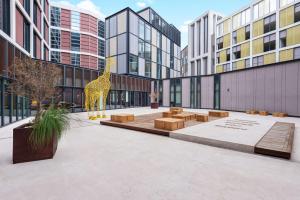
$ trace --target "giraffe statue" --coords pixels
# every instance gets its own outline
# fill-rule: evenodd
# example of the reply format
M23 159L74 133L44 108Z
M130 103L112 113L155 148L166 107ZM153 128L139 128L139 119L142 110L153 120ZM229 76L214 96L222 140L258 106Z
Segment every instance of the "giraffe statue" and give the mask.
M94 80L87 84L84 90L85 94L85 108L88 113L88 116L90 120L95 120L98 118L106 118L105 112L106 108L106 100L111 86L110 79L110 69L111 63L112 65L111 59L107 59L107 62L106 67L102 75L100 76L95 80ZM100 111L100 105L102 105L102 114ZM95 105L96 107L96 116L95 113Z

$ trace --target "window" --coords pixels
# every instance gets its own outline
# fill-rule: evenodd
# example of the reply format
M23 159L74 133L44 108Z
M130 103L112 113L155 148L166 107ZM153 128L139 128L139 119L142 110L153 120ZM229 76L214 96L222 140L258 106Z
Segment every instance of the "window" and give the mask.
M296 4L295 3L295 8L294 21L296 22L300 21L300 3Z
M132 54L130 54L129 59L129 73L131 74L138 75L138 57Z
M145 41L150 43L151 41L151 27L149 25L145 24Z
M223 48L223 37L222 37L218 39L217 40L217 46L218 50Z
M241 58L241 46L239 45L235 47L234 46L232 50L233 52L233 59L237 59Z
M104 38L105 38L105 23L104 22L99 20L98 23L98 36Z
M151 77L151 61L147 61L146 59L145 66L145 76L147 77Z
M245 29L245 40L251 39L250 38L250 25L247 25Z
M280 48L285 47L286 47L286 43L287 31L285 30L283 31L281 31L279 36L280 38Z
M262 1L261 1L255 5L254 6L254 20L255 20L261 17L270 13L274 12L276 9L277 0L264 0Z
M60 31L56 29L51 29L51 48L61 49L60 48Z
M33 36L33 57L36 58L37 56L37 42L36 44L37 36L37 35L34 31Z
M24 0L24 7L25 11L29 14L27 15L30 15L30 0Z
M10 35L10 0L2 0L2 1L0 0L0 29L4 31L7 35Z
M24 40L24 49L28 52L30 52L30 25L25 19L24 22L24 36L23 34Z
M237 31L234 31L232 34L233 44L236 44L237 42Z
M300 59L300 47L296 48L294 50L294 59Z
M230 59L230 49L227 49L226 52L226 61L230 61L231 57Z
M144 41L140 39L139 38L138 47L138 53L139 57L144 58L145 49L143 48L145 48Z
M223 33L224 23L221 23L217 25L217 36L219 36L223 35Z
M71 64L76 66L80 66L80 54L78 54L72 53L71 56Z
M262 56L257 56L259 57L254 57L253 60L253 64L254 68L255 66L259 66L263 65L264 61L264 57Z
M100 39L98 39L98 55L104 57L105 57L105 41Z
M250 59L246 59L245 62L245 67L248 68L250 67Z
M98 62L98 68L101 72L102 71L105 69L105 59L100 59L99 57Z
M205 16L204 19L204 39L203 37L204 41L203 40L204 48L204 53L207 53L208 51L208 39L209 41L208 36L208 16Z
M272 35L265 36L264 39L264 52L270 51L275 49L276 47L276 41L275 43L276 38L275 34L270 34Z
M220 63L220 53L218 51L216 54L217 64Z
M35 25L37 26L37 17L38 7L36 2L34 0L33 9L33 20Z
M145 43L144 55L146 60L151 60L151 45L149 43Z
M60 8L55 7L51 7L51 26L61 27L60 26L60 15L61 13Z
M145 23L141 20L139 20L139 38L143 39L144 41L145 37Z
M264 33L267 33L276 29L276 14L274 14L270 16L265 18L264 21Z
M75 11L71 11L71 29L74 30L79 31L80 29L80 13Z
M223 64L223 69L225 72L230 71L230 64L228 62L227 64ZM233 65L235 64L237 63L233 63Z
M51 61L53 62L60 63L60 59L61 55L60 57L60 52L54 51L52 51L51 54Z
M234 16L233 17L233 29L236 29L240 27L245 25L245 24L249 23L251 19L251 15L250 8L247 9L238 14Z
M79 33L75 33L71 32L71 50L74 51L80 51L80 35Z
M284 6L289 4L295 1L293 0L280 0L280 7L284 7Z

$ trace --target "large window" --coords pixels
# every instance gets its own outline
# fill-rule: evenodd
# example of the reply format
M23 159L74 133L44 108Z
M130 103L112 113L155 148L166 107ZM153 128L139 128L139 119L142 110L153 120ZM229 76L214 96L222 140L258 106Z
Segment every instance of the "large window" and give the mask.
M269 16L264 19L264 33L267 33L276 29L276 14L272 14L274 15Z
M53 51L51 53L51 61L53 62L60 63L61 58L60 53L61 52Z
M144 56L146 60L151 60L151 45L149 43L145 43Z
M216 42L217 44L217 48L218 50L223 48L223 37L219 38L218 38Z
M25 11L29 14L27 15L30 15L30 0L24 0L24 7Z
M139 20L139 38L143 39L144 41L145 37L145 23L141 20Z
M79 31L80 29L80 13L75 11L71 11L71 29L74 30Z
M139 38L138 47L138 53L139 57L144 58L144 46L145 48L144 41L140 39Z
M205 41L203 41L204 47L204 53L207 53L208 51L208 39L209 41L208 36L208 16L205 16L204 19L204 36L203 40Z
M270 34L272 35L265 36L264 39L264 52L270 51L275 49L276 47L276 35L274 34Z
M286 42L287 32L288 31L284 30L279 33L280 41L280 48L286 47Z
M138 75L138 57L132 54L130 54L129 59L129 73L131 74Z
M146 61L145 64L145 76L147 77L151 77L151 61Z
M33 9L33 20L35 25L37 26L37 21L39 9L37 4L34 0Z
M10 35L10 0L0 0L0 29L8 35Z
M76 66L80 66L80 54L78 54L72 53L71 56L71 64Z
M60 8L55 7L51 7L51 26L61 27L60 26L60 17L61 13Z
M236 29L249 23L251 19L251 15L250 8L249 8L245 10L240 13L236 14L238 15L233 16L233 29Z
M283 7L289 4L294 2L296 0L280 0L280 7Z
M100 39L98 39L98 55L104 57L105 57L105 41Z
M149 25L145 24L145 41L150 43L151 41L151 27Z
M99 20L98 23L98 36L104 38L105 38L105 23L103 21Z
M300 3L296 4L295 5L295 9L294 20L295 22L299 22L300 20Z
M232 48L233 55L233 59L237 59L241 58L241 46L239 45L237 46Z
M250 38L250 25L247 25L245 28L245 40L251 39Z
M60 30L55 29L51 29L51 48L61 49L60 48Z
M78 33L73 33L72 31L71 36L71 50L74 51L80 51L80 34Z
M24 39L23 43L24 41L24 49L28 52L30 52L30 25L25 19L24 22L24 33L23 38L24 36L23 41Z
M277 0L265 0L261 1L255 5L254 6L254 20L259 19L257 18L263 17L263 16L275 11L276 9Z

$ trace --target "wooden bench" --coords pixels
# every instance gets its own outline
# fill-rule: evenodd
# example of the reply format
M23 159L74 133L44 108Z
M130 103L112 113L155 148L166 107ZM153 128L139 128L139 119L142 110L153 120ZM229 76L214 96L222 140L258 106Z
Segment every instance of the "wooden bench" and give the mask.
M260 141L256 144L254 149L255 153L274 156L283 158L290 159L291 156L294 137L295 123L276 122L266 134L262 137Z
M276 112L272 113L272 116L275 117L286 117L289 115L286 113L279 112Z
M259 111L259 115L264 116L268 116L269 115L268 111Z
M120 123L124 123L134 121L134 115L132 114L119 114L115 115L111 115L111 121Z
M183 111L183 109L181 108L175 107L171 107L170 110L171 113L175 115L178 114L182 113Z
M182 119L185 121L194 120L195 118L195 114L191 113L179 113L181 114L177 114L172 116L173 118Z
M204 114L196 114L196 120L202 122L208 122L208 115Z
M163 112L163 118L172 118L172 112L168 111L167 112Z
M216 117L228 117L229 116L229 112L223 111L209 111L209 116Z
M248 110L247 109L246 114L250 114L253 115L258 114L258 111L254 110Z
M159 119L155 119L154 122L154 127L158 129L168 130L171 131L181 129L185 127L184 122L185 121L181 119L169 118L161 118Z

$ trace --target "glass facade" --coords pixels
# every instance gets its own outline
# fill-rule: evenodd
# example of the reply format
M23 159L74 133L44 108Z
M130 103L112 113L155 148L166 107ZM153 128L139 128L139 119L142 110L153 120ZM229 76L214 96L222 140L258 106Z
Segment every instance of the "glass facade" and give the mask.
M10 35L10 0L0 0L0 29L8 35Z
M60 8L55 7L51 7L51 26L61 27L60 26L60 22L61 12Z

